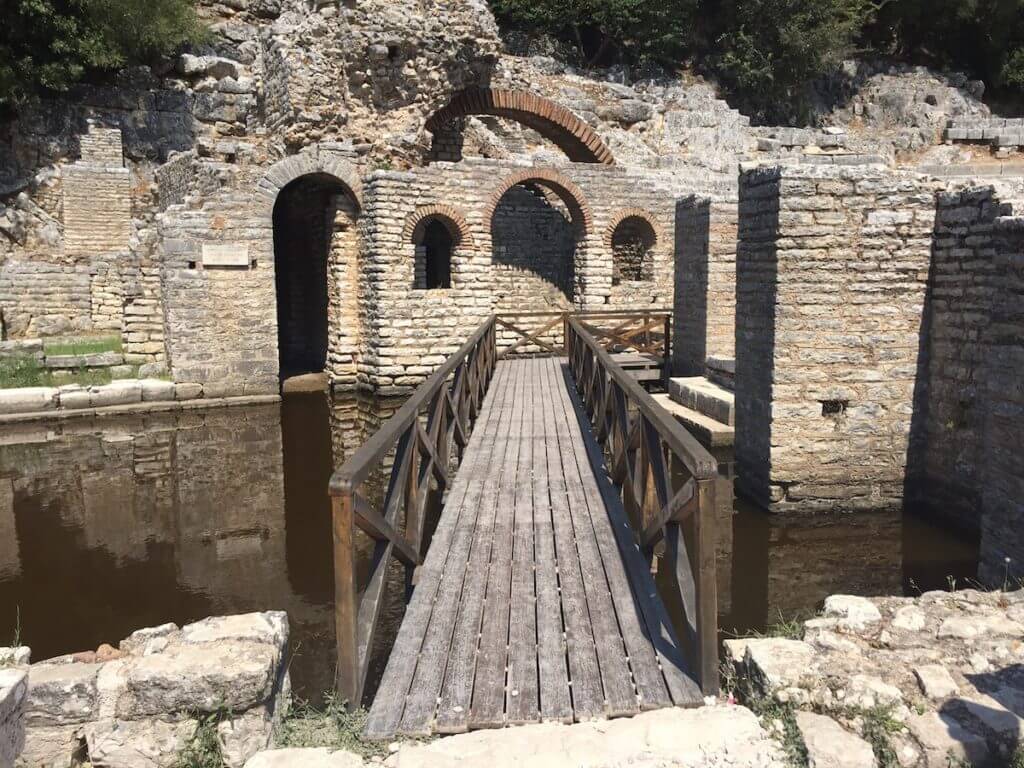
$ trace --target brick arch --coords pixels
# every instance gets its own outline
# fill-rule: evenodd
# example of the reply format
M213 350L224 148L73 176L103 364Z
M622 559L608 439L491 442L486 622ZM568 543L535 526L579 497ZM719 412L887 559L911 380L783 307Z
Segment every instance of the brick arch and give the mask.
M479 88L472 88L456 94L448 104L428 119L425 127L432 132L459 118L474 115L489 115L508 118L535 130L563 150L571 161L576 162L613 165L615 161L611 151L594 129L566 108L546 98L526 91Z
M611 218L609 224L604 231L604 243L608 250L612 248L615 231L624 220L631 218L639 218L649 225L655 236L654 248L664 243L663 233L654 216L648 211L634 206L616 211Z
M452 206L443 204L432 204L419 207L407 218L403 231L403 240L407 242L415 242L422 234L427 221L432 218L437 218L447 227L455 241L455 247L473 248L474 240L466 218L460 210Z
M505 178L493 193L485 212L485 220L490 223L502 198L510 189L518 185L531 182L538 182L554 191L567 206L572 214L574 221L581 229L581 240L592 230L592 216L582 190L573 182L557 171L549 169L525 169Z
M363 193L361 177L358 168L350 162L326 152L321 152L314 148L282 159L271 166L257 183L256 188L257 195L261 203L261 213L269 223L272 223L274 206L282 189L303 176L323 174L334 178L347 188L361 210L363 206Z

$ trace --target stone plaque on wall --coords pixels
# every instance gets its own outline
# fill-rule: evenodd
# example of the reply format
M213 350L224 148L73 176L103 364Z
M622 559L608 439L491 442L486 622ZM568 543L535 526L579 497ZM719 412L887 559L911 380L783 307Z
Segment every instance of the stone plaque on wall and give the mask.
M247 243L204 243L202 251L202 263L204 267L249 267L249 252Z

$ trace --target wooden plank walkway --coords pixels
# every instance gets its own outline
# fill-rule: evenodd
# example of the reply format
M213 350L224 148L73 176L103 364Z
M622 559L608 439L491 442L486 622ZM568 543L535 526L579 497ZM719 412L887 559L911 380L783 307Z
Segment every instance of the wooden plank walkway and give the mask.
M704 700L680 650L645 563L634 542L623 508L610 484L563 359L499 361L462 464L452 486L369 715L366 733L371 739L447 733L543 721L567 722L630 715L652 708L699 705Z

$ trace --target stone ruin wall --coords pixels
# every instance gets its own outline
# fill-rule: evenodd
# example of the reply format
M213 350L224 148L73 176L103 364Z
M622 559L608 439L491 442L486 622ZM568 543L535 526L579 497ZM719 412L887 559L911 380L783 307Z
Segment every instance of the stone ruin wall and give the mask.
M935 215L934 185L924 178L877 168L828 168L772 167L749 171L741 176L737 260L736 364L737 455L740 486L757 502L773 510L898 509L902 502L924 304Z
M1024 563L1019 562L1024 545L1019 529L1024 493L1020 435L1024 420L1024 400L1021 396L1023 293L1021 254L1024 250L1024 228L991 187L965 186L940 193L938 200L933 255L921 341L925 361L920 370L911 447L911 469L908 479L908 500L931 517L937 517L963 530L981 534L982 578L991 585L1024 574Z

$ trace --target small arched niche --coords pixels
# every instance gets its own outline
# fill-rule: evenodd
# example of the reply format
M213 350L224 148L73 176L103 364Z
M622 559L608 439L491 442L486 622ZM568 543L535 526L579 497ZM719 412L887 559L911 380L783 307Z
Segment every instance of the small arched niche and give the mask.
M628 215L619 222L612 231L610 242L613 260L612 284L617 285L628 282L648 282L654 280L654 250L657 244L657 234L649 220L640 215Z
M406 223L406 236L414 245L413 290L445 290L458 286L458 260L462 249L472 247L472 240L464 217L458 210L445 205L429 205L416 210Z

